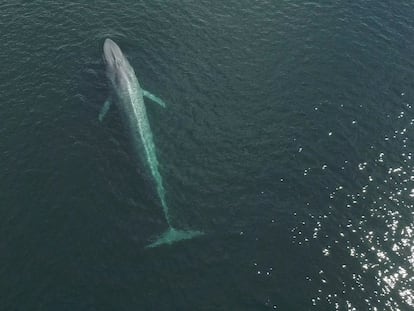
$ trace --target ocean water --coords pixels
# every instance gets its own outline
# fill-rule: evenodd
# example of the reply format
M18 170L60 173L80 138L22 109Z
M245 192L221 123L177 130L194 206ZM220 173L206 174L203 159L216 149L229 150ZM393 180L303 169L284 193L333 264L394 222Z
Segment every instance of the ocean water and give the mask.
M410 1L239 1L10 1L0 1L0 123L0 310L412 310L414 306L414 57L414 3ZM141 85L167 102L166 110L148 101L146 106L172 221L177 228L204 231L204 235L182 242L150 249L144 247L167 228L160 201L145 171L145 163L137 161L118 110L112 107L103 123L98 122L98 114L109 93L102 58L102 44L107 37L118 43L134 68Z

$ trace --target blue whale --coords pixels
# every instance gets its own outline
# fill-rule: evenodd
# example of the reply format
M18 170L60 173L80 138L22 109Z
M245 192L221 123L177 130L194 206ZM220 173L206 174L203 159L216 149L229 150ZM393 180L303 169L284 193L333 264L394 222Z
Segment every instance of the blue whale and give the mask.
M168 229L150 244L146 247L153 247L165 244L171 244L178 241L190 239L203 233L199 231L194 231L180 230L173 227L165 197L165 190L163 184L162 177L159 171L159 164L157 159L155 146L146 111L144 101L144 96L165 107L165 103L158 97L142 89L135 74L134 70L116 43L109 38L105 40L103 47L103 57L106 67L106 74L111 86L113 95L105 102L99 114L99 119L101 122L111 106L112 100L116 103L122 114L123 120L129 132L132 143L136 151L145 163L155 183L157 193L161 202Z

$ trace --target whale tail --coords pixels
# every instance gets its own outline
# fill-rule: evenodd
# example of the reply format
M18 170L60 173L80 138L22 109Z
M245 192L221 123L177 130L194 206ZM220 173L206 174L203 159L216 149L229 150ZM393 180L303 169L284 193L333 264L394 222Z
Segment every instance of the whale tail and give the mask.
M158 237L155 241L145 247L148 248L152 248L160 246L164 244L166 244L170 245L174 243L179 241L191 239L198 236L203 235L204 233L200 231L186 230L178 230L171 227L168 230Z

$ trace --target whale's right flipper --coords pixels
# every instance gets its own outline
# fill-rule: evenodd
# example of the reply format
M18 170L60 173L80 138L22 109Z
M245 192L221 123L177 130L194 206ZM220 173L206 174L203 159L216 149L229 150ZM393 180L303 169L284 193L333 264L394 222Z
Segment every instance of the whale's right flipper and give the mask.
M166 106L165 102L163 101L158 97L147 91L143 89L142 92L143 90L143 96L144 96L150 99L155 102L161 106L165 108Z
M112 101L111 97L108 97L108 98L103 105L99 114L98 118L101 123L102 121L109 109L112 103Z

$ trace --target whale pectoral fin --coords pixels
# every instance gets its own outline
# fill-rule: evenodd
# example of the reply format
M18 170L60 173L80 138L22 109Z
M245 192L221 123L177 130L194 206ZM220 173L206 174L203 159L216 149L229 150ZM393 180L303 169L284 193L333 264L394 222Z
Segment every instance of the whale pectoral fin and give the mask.
M161 106L165 108L166 106L165 102L161 100L161 99L149 92L143 89L143 96L144 96L150 99L155 102Z
M112 103L112 101L111 97L108 97L108 98L103 105L98 116L99 121L102 122Z

